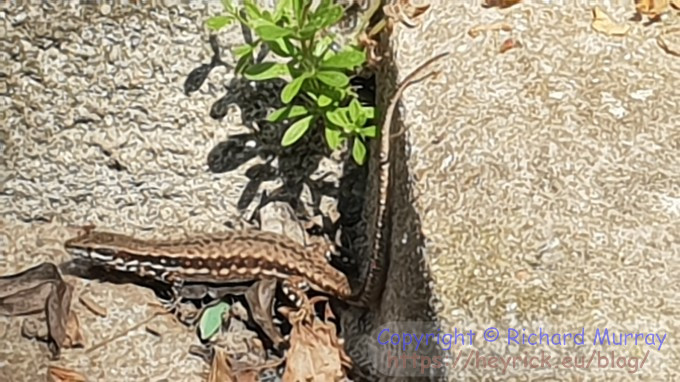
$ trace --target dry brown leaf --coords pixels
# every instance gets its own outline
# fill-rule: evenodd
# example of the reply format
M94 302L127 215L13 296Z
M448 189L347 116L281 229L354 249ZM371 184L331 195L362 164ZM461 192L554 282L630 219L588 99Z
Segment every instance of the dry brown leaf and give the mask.
M237 371L235 377L236 381L241 382L259 382L260 380L259 371L255 370L248 369L248 370Z
M512 38L508 38L501 44L500 51L501 54L506 52L511 49L516 48L522 47L522 46L521 42L517 40Z
M46 316L50 337L52 341L50 344L50 349L55 357L59 354L61 348L66 344L67 334L67 326L71 311L71 303L73 290L73 286L68 283L62 281L53 285L52 292L48 297L46 303Z
M56 366L48 366L48 380L51 382L86 382L86 378L81 374L73 370L60 367Z
M638 13L648 16L650 18L654 18L665 12L669 10L669 0L636 0L636 9Z
M489 8L493 7L497 7L502 9L510 7L517 4L521 2L521 0L486 0L483 6Z
M226 354L224 350L220 348L215 348L215 354L212 360L210 372L207 379L208 382L233 382L235 381L231 367Z
M258 370L270 365L235 371L232 367L231 362L225 350L219 347L216 347L214 356L211 363L211 367L207 382L259 382L259 374Z
M613 21L602 9L598 7L594 7L592 11L593 13L593 19L592 26L596 31L610 35L623 35L627 34L630 28L628 25L618 24Z
M66 339L64 347L68 348L79 347L85 346L85 340L78 317L75 312L71 311L65 328L66 334Z
M246 292L244 296L248 304L251 308L252 316L253 320L257 323L265 334L273 343L276 348L280 349L285 340L274 323L272 316L277 284L277 280L260 280L251 286Z
M38 281L36 285L27 289L16 290L13 288L12 294L0 297L0 315L17 316L36 313L44 311L47 298L54 289L54 282L50 281Z
M288 352L286 366L283 377L283 382L312 381L332 381L339 380L345 377L345 371L343 367L347 368L350 361L335 333L337 328L331 323L322 321L314 316L314 312L304 308L294 312L288 311L287 316L292 326L290 337L290 348ZM311 300L308 306L314 306Z
M61 275L55 264L49 263L42 263L19 273L0 277L0 314L5 315L14 316L35 313L45 310L45 302L48 296L53 290L53 284L63 282Z

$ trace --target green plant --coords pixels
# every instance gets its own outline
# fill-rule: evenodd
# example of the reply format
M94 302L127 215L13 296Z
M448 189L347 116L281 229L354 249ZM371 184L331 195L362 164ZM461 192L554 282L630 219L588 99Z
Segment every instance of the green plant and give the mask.
M335 51L331 49L334 39L328 29L342 19L344 11L340 5L333 4L333 0L322 0L316 9L312 9L311 0L279 0L273 11L261 9L251 0L243 0L243 8L235 7L230 0L222 0L225 13L206 20L207 28L218 30L236 21L252 30L258 38L255 42L236 47L232 51L238 59L236 72L253 81L264 81L278 78L288 81L279 96L284 106L272 112L266 119L271 122L292 121L283 136L281 143L285 147L294 144L313 126L320 122L324 124L326 142L331 149L337 150L348 140L352 141L352 156L359 165L366 161L366 140L377 136L376 126L365 126L374 116L374 108L361 105L357 95L351 87L348 74L361 67L367 59L363 50L350 46ZM260 44L266 44L269 50L287 62L270 61L254 64L254 53Z
M200 319L199 326L200 337L202 340L206 340L210 338L218 332L222 326L224 317L230 309L230 305L224 302L221 302L204 310Z

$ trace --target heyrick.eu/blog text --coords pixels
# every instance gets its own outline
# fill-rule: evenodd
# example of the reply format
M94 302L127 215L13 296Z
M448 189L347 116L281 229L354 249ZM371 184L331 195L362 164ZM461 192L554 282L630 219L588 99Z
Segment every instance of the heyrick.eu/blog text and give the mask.
M506 356L490 355L485 355L476 350L460 350L452 356L428 356L404 353L394 354L388 352L386 362L387 369L393 370L401 368L412 368L424 373L429 369L447 368L451 370L461 369L466 370L474 368L478 369L499 370L505 375L508 370L527 369L622 369L631 374L635 373L644 366L650 352L648 349L643 358L627 356L614 351L605 351L593 350L590 354L569 356L553 357L548 352L540 351L535 354L527 353Z

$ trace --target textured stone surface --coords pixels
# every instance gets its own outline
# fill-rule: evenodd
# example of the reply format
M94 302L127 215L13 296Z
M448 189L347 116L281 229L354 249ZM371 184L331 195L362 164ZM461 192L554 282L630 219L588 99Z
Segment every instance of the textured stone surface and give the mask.
M590 355L592 350L615 350L623 356L640 356L652 349L643 369L632 375L622 370L509 369L504 377L499 371L452 367L450 380L518 377L574 380L579 378L669 380L677 378L680 366L676 336L679 330L680 186L680 60L658 48L655 37L677 25L677 14L663 24L647 26L625 20L634 13L633 2L603 8L615 19L633 26L629 37L611 37L592 31L589 4L532 2L503 10L482 8L478 2L463 2L452 7L448 1L434 0L420 30L402 30L395 43L397 67L401 77L418 62L445 49L453 50L440 78L414 87L405 94L404 122L409 128L407 166L397 164L396 174L413 176L414 215L409 204L398 206L393 225L393 263L402 264L417 253L396 242L407 233L423 232L422 270L433 276L431 305L446 332L456 328L478 332L474 346L454 346L452 351L478 349L481 354L518 355L546 350L554 355ZM586 331L586 345L577 347L507 345L503 340L486 344L481 335L488 326L533 331ZM403 292L423 287L414 268L396 266L392 269L382 315L384 322L414 315L414 307ZM650 346L592 346L595 328L627 332L668 332L662 351ZM472 26L502 21L512 25L513 32L484 32L474 39L466 33ZM499 46L510 36L522 42L523 47L499 54Z
M539 352L588 354L594 348L566 349L485 344L480 333L487 326L566 330L601 327L631 331L666 330L669 334L662 351L652 351L640 375L649 380L676 380L679 362L673 334L678 332L679 187L680 65L677 58L662 52L654 39L665 26L634 24L629 38L600 36L590 28L590 11L585 5L537 2L503 10L483 9L477 1L458 4L435 0L420 29L398 28L392 61L383 67L380 96L385 102L396 82L422 60L444 49L453 50L440 77L409 89L403 100L408 150L396 145L392 263L385 298L375 322L439 319L446 331L455 327L477 331L476 349L504 355ZM223 223L249 219L263 189L277 189L286 201L334 186L341 166L317 153L301 157L289 152L272 154L277 141L262 142L252 132L259 124L276 93L232 80L228 70L218 66L199 90L187 97L182 90L190 71L211 61L212 51L200 21L219 9L219 3L197 2L170 9L83 7L72 2L58 7L36 4L23 8L0 8L0 177L0 274L11 273L43 261L64 261L63 238L74 234L67 226L87 223L149 237L225 229ZM167 330L158 338L141 328L96 351L70 350L55 364L75 369L100 380L202 380L206 366L185 352L197 337L162 316L152 323ZM109 317L101 319L74 302L90 347L150 315L156 298L147 288L67 279L109 309ZM48 362L46 347L18 336L21 320L1 317L0 380L34 380L44 375ZM531 377L573 379L604 376L596 371L534 370L508 370L525 381ZM466 34L471 26L499 21L509 22L514 32L484 32L474 39ZM453 369L450 378L503 379L499 372ZM633 4L604 7L617 21L632 15ZM216 100L223 96L228 106L223 120L209 118ZM499 55L500 44L511 35L525 46ZM240 33L237 28L219 34L219 45L225 50ZM364 352L376 343L373 337L363 337L347 346ZM320 203L324 214L333 216L334 201L324 194ZM640 356L644 347L629 346L619 352ZM631 377L609 369L607 379ZM302 208L313 211L314 204L304 197ZM219 156L227 149L238 154L235 158ZM349 332L366 323L352 320ZM229 54L222 53L222 60L233 65ZM217 165L211 168L206 162L211 155ZM299 176L312 179L302 187Z
M0 180L0 274L10 274L44 261L62 262L68 259L62 248L64 239L76 233L67 226L89 224L142 237L162 237L223 230L248 224L265 191L282 201L303 199L296 208L310 214L336 215L333 185L341 169L337 160L327 159L323 150L311 151L303 156L296 149L279 150L278 138L269 126L261 123L269 108L277 107L275 89L233 79L231 70L218 65L199 89L188 95L184 92L185 81L192 71L210 62L213 52L202 21L222 8L219 2L180 2L169 8L142 6L107 5L86 7L73 2L35 2L0 6ZM84 351L151 315L158 300L149 289L131 285L118 285L67 277L76 287L76 296L85 291L110 312L106 318L97 317L75 300L73 304L86 334L85 349L65 350L55 365L72 368L95 380L204 380L207 366L186 352L190 345L199 343L195 333L162 316L151 323L164 328L159 338L140 328L88 354ZM20 337L21 319L0 317L0 352L0 381L30 381L44 377L49 360L46 345ZM222 59L228 67L235 65L227 49L244 41L240 28L234 26L217 34ZM219 108L225 116L221 119L210 118Z

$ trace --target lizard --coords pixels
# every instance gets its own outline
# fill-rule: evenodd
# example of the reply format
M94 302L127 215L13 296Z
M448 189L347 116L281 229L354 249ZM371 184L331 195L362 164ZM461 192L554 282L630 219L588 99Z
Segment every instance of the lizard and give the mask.
M382 0L346 0L340 2L348 4L344 7L345 11L355 5L359 5L361 12L355 26L349 34L351 37L352 43L357 44L361 47L366 49L369 59L369 63L374 63L380 60L376 55L374 51L377 43L374 39L379 33L386 29L391 29L392 21L396 20L410 28L415 28L419 23L414 19L430 8L430 4L418 6L410 4L410 0L400 0L384 5ZM384 15L374 24L369 28L371 21L381 8Z
M87 228L81 235L64 241L65 250L74 257L86 259L114 270L133 273L143 277L149 277L180 288L189 285L221 285L265 279L281 280L293 293L288 296L295 300L295 294L310 288L337 298L353 306L368 307L380 298L384 286L389 259L385 249L389 236L389 211L388 200L390 181L390 156L391 124L397 104L406 88L434 74L433 72L420 76L424 69L450 53L444 52L429 59L414 69L399 85L390 100L384 116L381 131L381 145L379 169L379 200L375 213L376 233L371 251L368 269L362 285L353 291L346 275L331 265L329 259L335 252L336 248L331 242L320 240L305 246L281 234L255 230L235 231L170 240L143 240L126 235Z

